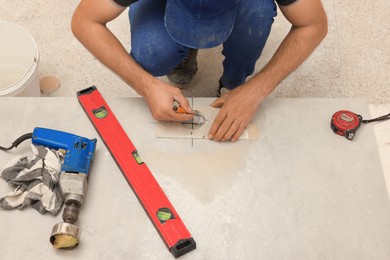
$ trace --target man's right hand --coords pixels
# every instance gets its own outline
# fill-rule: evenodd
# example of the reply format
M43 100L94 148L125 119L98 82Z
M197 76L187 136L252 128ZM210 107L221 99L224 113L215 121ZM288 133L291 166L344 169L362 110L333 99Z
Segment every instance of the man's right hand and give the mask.
M187 99L184 97L179 88L170 85L160 81L156 79L153 83L148 85L143 93L143 97L144 97L154 118L159 121L183 121L190 120L193 116L191 108ZM180 105L187 113L178 113L173 110L173 105L176 100Z
M187 99L182 94L178 88L171 86L156 79L135 62L112 32L106 27L106 23L114 19L122 13L126 8L120 6L109 0L82 0L76 10L72 19L72 30L75 35L86 48L105 65L118 75L139 94L144 97L154 118L161 121L183 121L191 119L193 115ZM172 107L175 100L188 114L174 112Z

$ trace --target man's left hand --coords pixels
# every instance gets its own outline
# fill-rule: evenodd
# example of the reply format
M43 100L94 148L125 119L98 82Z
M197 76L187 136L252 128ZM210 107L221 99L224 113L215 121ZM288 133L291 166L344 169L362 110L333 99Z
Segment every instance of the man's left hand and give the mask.
M247 126L254 116L260 104L264 97L259 97L259 89L246 83L247 84L242 85L227 93L213 102L211 106L218 108L221 108L209 132L209 139L212 139L216 141L226 141L230 140L233 142L237 141Z

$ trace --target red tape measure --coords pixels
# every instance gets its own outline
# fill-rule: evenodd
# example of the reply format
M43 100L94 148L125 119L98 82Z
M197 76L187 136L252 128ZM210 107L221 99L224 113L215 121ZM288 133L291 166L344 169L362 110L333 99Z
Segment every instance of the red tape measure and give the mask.
M350 111L345 110L341 110L333 114L331 121L331 127L335 133L339 135L344 136L348 139L351 140L355 137L355 133L360 126L362 122L362 116L361 116Z
M346 137L348 140L352 140L354 137L356 132L359 128L362 123L366 124L374 122L387 120L390 119L390 114L388 114L383 116L368 120L363 120L362 116L347 110L341 110L335 113L334 113L331 119L331 127L333 131L337 134Z

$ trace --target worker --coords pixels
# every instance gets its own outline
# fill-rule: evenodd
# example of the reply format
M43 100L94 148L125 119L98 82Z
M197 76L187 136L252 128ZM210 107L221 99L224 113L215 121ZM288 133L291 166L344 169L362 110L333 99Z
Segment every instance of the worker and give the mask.
M154 118L161 121L183 121L191 119L193 115L188 101L177 87L160 81L155 77L166 75L175 83L188 83L193 77L197 70L196 58L198 50L223 45L223 73L219 81L219 97L210 105L221 108L209 131L208 137L216 141L236 141L254 116L261 103L275 88L283 80L307 59L327 34L327 18L320 0L137 0L81 0L72 18L72 31L82 44L99 60L118 75L140 95L145 99ZM259 72L248 80L248 76L253 74L256 62L259 58L269 35L274 18L277 14L277 4L285 17L291 24L291 28L270 60ZM131 50L130 55L113 33L105 25L120 15L128 6L131 38ZM175 113L171 107L176 100L187 113Z

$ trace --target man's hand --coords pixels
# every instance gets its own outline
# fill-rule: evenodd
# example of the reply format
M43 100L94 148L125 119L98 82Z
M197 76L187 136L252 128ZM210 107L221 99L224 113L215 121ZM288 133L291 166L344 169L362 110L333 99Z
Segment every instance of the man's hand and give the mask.
M155 80L153 84L149 86L145 92L144 97L153 116L156 120L161 121L181 121L190 120L193 116L188 100L184 97L179 89L158 80ZM178 113L174 112L173 107L174 101L177 101L180 105L187 113Z
M126 8L120 6L109 0L82 0L74 13L72 20L72 30L75 35L88 50L104 64L118 75L127 83L135 89L137 93L144 97L154 118L158 120L183 121L191 119L193 115L187 99L184 97L179 89L159 81L137 64L112 32L107 28L106 24L120 15ZM172 106L175 99L188 114L174 112Z
M242 85L227 93L213 102L210 106L217 107L221 107L221 109L214 121L209 133L209 139L212 139L216 141L226 141L230 140L233 142L237 141L246 127L254 116L260 104L264 97L256 86L249 82L243 85Z
M292 26L290 31L281 44L267 65L261 71L245 84L238 87L215 101L211 106L222 107L209 132L209 138L218 141L225 141L230 140L233 142L237 140L255 114L260 104L266 96L268 96L279 83L299 66L309 56L322 40L325 36L327 32L327 19L320 0L300 0L288 6L280 6L281 11L290 22Z

